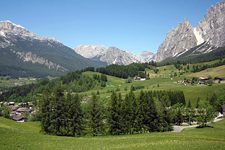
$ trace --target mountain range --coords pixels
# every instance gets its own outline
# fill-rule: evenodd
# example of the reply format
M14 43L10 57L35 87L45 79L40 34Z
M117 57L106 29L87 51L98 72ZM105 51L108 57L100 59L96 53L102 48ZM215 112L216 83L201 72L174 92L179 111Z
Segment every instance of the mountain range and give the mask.
M133 62L140 63L148 62L153 60L159 62L165 60L185 57L189 56L202 54L211 52L221 47L225 47L225 26L224 28L225 20L225 0L213 6L213 5L210 6L205 15L194 29L187 19L184 19L184 22L177 24L176 28L172 27L167 34L165 40L160 45L156 54L146 51L141 52L138 56L128 51L125 51L115 47L106 47L102 45L81 45L72 49L66 46L56 39L47 37L39 37L35 34L30 32L20 25L18 25L9 21L0 21L0 76L4 75L4 76L8 75L16 77L32 76L33 77L59 76L68 72L92 66L96 67L100 67L112 64L127 65L133 63Z
M129 64L133 62L138 62L142 63L151 61L152 60L159 62L164 60L168 58L176 58L183 54L187 52L190 54L185 56L197 55L207 53L217 49L219 47L225 47L225 35L224 37L225 31L225 1L216 4L214 7L212 4L203 18L194 29L187 19L184 19L184 22L177 24L176 28L172 27L166 36L165 41L162 42L159 47L156 54L147 51L143 52L136 56L130 52L121 50L117 48L112 47L108 48L104 46L92 45L87 45L83 44L73 49L79 54L87 58L98 60L105 62L109 64L121 64L125 65ZM191 48L192 52L188 52ZM192 48L196 47L195 51Z
M119 49L115 47L109 47L109 48L102 45L89 45L83 44L75 48L72 48L76 51L75 52L87 58L94 59L92 60L97 60L105 62L107 62L108 65L112 64L127 65L133 63L133 62L138 63L148 62L152 60L154 57L154 53L149 52L145 51L136 56L132 53L128 51L124 51Z
M49 75L52 76L59 76L67 73L68 72L92 66L95 67L100 67L105 66L108 64L98 61L94 61L90 59L85 58L77 53L72 49L64 45L56 39L47 37L39 37L33 33L29 32L28 30L21 26L13 23L9 21L1 21L0 24L0 75L2 76L9 75L15 77L30 77L28 76L37 77L45 77Z

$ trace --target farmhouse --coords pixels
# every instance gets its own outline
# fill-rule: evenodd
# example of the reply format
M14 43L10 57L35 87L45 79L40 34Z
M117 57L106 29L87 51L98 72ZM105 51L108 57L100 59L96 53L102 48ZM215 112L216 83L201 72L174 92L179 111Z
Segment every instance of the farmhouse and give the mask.
M209 80L208 77L198 77L197 80L199 84L205 84L205 81Z
M14 102L10 102L9 101L8 106L14 106L15 103Z
M12 120L22 122L24 121L24 118L23 117L18 115L14 115L12 119Z
M31 109L25 108L22 107L22 108L17 109L16 112L19 113L31 112Z
M134 80L138 80L142 81L146 80L146 78L136 77L134 77Z
M15 111L21 107L19 106L13 106L12 109L12 111Z
M224 81L225 79L221 77L216 77L215 76L214 81Z

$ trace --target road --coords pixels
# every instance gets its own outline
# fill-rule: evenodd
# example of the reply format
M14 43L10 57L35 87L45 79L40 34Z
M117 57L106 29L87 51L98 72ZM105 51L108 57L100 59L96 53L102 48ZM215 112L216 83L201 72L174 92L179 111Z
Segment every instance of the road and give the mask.
M174 127L174 131L170 131L173 132L181 132L183 129L188 128L196 127L199 125L191 125L189 126L172 126ZM214 122L218 122L219 121L224 119L222 118L218 119L218 118L217 116L214 120ZM208 122L207 124L209 124Z

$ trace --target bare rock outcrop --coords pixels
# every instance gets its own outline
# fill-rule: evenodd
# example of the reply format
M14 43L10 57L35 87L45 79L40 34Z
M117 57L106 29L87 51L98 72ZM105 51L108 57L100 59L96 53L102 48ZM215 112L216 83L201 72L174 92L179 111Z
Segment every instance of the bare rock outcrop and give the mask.
M194 29L191 25L187 19L185 19L183 23L178 23L178 24L175 29L172 27L170 31L167 34L165 40L159 47L157 52L155 60L157 61L161 61L168 57L174 57L181 53L186 51L193 47L197 46L197 40L194 33Z
M155 58L156 61L161 61L169 57L176 57L182 54L190 49L203 43L205 43L204 46L201 46L201 50L197 52L200 54L202 52L206 53L216 49L218 47L224 47L225 45L225 11L225 0L221 2L216 4L215 6L211 5L206 14L203 18L198 24L196 28L193 28L187 20L185 19L183 23L178 23L177 27L175 28L172 27L170 31L167 34L165 39L159 47ZM206 43L208 46L205 46Z

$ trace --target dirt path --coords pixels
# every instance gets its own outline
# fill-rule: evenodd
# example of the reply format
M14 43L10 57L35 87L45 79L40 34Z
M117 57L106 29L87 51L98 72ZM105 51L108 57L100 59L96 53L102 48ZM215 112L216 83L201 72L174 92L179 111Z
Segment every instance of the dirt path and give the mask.
M181 132L183 129L188 128L196 127L199 125L191 125L189 126L172 126L174 127L174 131L170 131L173 132ZM214 121L215 122L219 122L217 121L223 120L223 118L217 119L219 118L215 118Z

